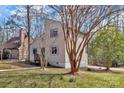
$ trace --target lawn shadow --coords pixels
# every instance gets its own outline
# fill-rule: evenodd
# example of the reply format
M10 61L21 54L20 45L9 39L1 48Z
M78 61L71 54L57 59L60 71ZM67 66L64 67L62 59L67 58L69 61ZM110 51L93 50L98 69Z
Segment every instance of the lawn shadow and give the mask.
M12 65L24 68L37 67L39 66L29 64L24 62L15 62L10 64Z

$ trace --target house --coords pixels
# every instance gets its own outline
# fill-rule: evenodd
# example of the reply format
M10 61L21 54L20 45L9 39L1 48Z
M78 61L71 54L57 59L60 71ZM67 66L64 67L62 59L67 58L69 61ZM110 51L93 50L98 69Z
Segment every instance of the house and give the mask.
M4 51L5 53L5 49L7 51L9 51L10 55L9 53L9 58L14 59L18 59L18 53L19 41L20 41L19 37L14 37L12 38L7 41L0 47L0 51Z
M25 61L27 59L28 53L28 39L27 34L25 29L20 29L19 34L20 35L11 38L7 41L1 46L0 47L0 52L5 51L5 50L9 51L9 57L7 58L12 59L19 59L21 61Z
M45 58L48 62L50 65L59 67L70 68L70 65L68 57L65 46L64 38L62 29L61 25L59 21L49 20L51 19L46 19L45 24L45 28L43 32L41 33L40 37L38 37L34 40L30 46L30 61L34 62L35 60L35 53L40 54L41 54L41 50L44 54ZM82 67L86 67L88 63L86 50L85 52L84 50L83 58L80 65ZM78 43L81 39L81 37L79 36Z

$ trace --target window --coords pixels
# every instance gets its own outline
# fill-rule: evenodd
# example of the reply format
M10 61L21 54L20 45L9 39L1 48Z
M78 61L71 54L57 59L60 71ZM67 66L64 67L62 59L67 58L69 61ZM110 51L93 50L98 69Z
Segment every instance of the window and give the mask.
M50 37L56 37L58 34L58 29L56 27L55 29L51 29L50 32Z
M37 49L35 47L33 50L33 54L37 54Z
M52 47L52 54L57 54L57 47Z

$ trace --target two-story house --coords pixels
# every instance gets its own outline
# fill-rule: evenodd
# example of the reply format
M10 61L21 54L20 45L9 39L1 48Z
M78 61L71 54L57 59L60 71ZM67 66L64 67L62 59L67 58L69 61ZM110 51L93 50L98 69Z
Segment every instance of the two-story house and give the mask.
M65 46L64 38L62 29L61 25L59 21L49 20L51 19L46 19L45 24L45 28L43 32L41 33L40 37L38 37L34 40L30 46L30 59L33 63L35 59L34 53L37 52L37 54L40 54L42 50L44 52L46 60L47 60L50 65L59 67L70 68L70 65L68 57ZM83 58L80 65L82 67L86 67L88 63L87 60L88 62L87 58L87 54L86 51L84 51ZM80 41L81 39L80 35L78 40Z

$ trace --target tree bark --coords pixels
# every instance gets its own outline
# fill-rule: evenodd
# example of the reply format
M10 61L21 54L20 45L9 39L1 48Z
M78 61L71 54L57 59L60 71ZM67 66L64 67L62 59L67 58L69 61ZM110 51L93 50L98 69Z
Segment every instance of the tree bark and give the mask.
M106 69L106 71L109 71L110 69L111 68L107 66Z
M28 62L30 62L30 7L31 6L27 5L27 17L28 29L27 36L28 34Z
M70 74L75 75L79 75L79 68L77 63L79 63L74 60L72 59L74 58L70 58L71 70Z
M1 51L1 62L3 59L3 48Z

